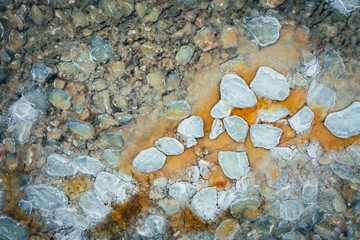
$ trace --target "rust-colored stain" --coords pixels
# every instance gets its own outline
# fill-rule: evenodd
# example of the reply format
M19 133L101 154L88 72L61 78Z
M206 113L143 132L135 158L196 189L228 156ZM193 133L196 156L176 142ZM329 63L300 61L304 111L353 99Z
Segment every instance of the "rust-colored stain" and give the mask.
M271 168L270 171L270 177L272 181L276 181L274 180L278 179L280 172L278 168Z
M139 193L141 194L135 196L134 198L127 202L119 205L115 207L112 213L112 220L116 222L119 226L125 229L130 226L131 223L152 206L152 204L153 204L149 198L147 193Z

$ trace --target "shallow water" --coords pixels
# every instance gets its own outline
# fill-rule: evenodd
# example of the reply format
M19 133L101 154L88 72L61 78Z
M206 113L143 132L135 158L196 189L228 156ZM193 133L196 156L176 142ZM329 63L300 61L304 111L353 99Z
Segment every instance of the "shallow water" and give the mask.
M357 239L360 231L360 130L359 11L360 5L357 1L299 2L288 0L233 1L229 0L198 1L194 0L162 1L103 0L38 2L7 0L0 3L0 239L296 239ZM228 116L238 116L243 125L237 125ZM219 101L222 105L214 112L213 108Z

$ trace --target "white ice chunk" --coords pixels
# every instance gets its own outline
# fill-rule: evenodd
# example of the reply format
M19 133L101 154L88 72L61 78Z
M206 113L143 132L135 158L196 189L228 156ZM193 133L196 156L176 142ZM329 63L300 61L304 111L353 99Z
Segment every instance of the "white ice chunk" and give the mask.
M195 213L201 218L205 220L214 220L215 217L219 210L217 206L217 194L216 187L207 187L209 188L204 188L194 195L193 199L192 197L191 205Z
M84 213L76 209L75 207L71 206L67 206L65 207L59 208L55 210L55 216L61 220L64 223L65 227L73 227L77 228L81 230L86 230L90 224L90 221Z
M67 205L68 201L68 199L65 194L54 187L45 185L33 185L28 187L25 191L25 194L33 206L35 208L44 210L49 211L51 211L59 207L61 207Z
M166 156L161 152L154 147L151 147L147 149L142 151L134 158L133 163L133 167L140 172L142 172L146 173L158 170L162 168L165 162L166 158Z
M75 163L74 164L80 172L85 173L83 174L95 175L104 169L105 169L105 167L98 159L85 155L81 155L76 158L73 163Z
M215 118L219 118L220 119L224 118L228 116L230 116L231 112L231 106L225 102L226 101L220 99L220 101L213 106L215 107L212 108L210 113L211 117Z
M219 135L225 131L224 125L223 124L221 120L219 119L215 119L213 122L211 129L211 131L209 135L210 140L212 140L216 139Z
M101 172L97 174L96 179L94 185L95 190L100 193L100 194L105 195L109 192L112 192L117 186L120 181L120 179L116 176L112 174L105 172Z
M61 155L53 153L54 154L51 154L47 157L46 170L49 175L56 176L60 176L62 177L75 175L78 171L76 167L65 157Z
M307 105L313 110L321 110L321 117L325 117L328 112L334 107L336 98L336 93L331 89L322 84L319 83L314 80L313 80L310 85L307 94Z
M355 102L346 108L340 111L331 113L326 117L324 125L331 133L337 137L342 138L348 138L360 134L360 102Z
M264 47L273 44L279 39L280 35L280 30L282 26L281 25L277 19L273 17L265 17L262 16L251 19L246 25L250 32L253 36L255 41L259 46Z
M286 107L280 104L272 104L270 108L264 109L266 108L259 109L257 113L258 117L258 120L262 122L275 122L280 119L286 117L290 112Z
M184 182L179 182L172 184L169 188L169 195L177 200L181 203L187 203L189 202L191 197L195 194L196 190L196 188L192 185L190 183Z
M165 137L158 139L155 143L156 147L162 152L166 155L179 155L183 153L184 151L184 147L177 139L169 137Z
M195 146L197 144L197 140L195 138L191 137L189 138L187 138L186 141L186 147L189 148Z
M199 138L204 136L204 123L202 119L200 117L196 116L191 116L188 118L183 120L178 126L177 131L182 135L189 138Z
M218 205L221 210L223 210L223 211L228 209L231 203L236 197L235 192L231 189L227 189L229 190L219 192L218 197Z
M297 134L303 133L304 132L310 128L313 120L314 120L314 114L309 107L305 106L287 121L289 122L289 123L291 127L295 130Z
M101 200L95 193L91 192L87 192L83 193L79 201L79 205L84 212L91 218L98 220L102 219L104 217L109 213L110 209L107 205L106 207Z
M251 140L255 148L256 147L260 147L268 149L270 149L274 147L279 144L279 141L283 131L279 128L264 124L255 124L250 127L250 134Z
M257 103L257 99L253 92L250 89L244 80L236 74L231 73L223 76L221 81L220 88L221 99L226 103L234 107L243 108L248 108L253 106Z
M225 127L225 128L227 132L232 139L237 142L244 142L247 135L248 129L249 128L248 125L245 120L237 116L230 116L223 119Z
M224 173L228 178L233 179L237 179L247 174L250 170L247 156L245 152L239 152L223 151L219 151L218 156L218 161Z
M285 77L281 74L268 67L260 67L257 72L255 77L251 83L250 87L253 91L261 96L274 100L282 101L288 97L290 92L289 86Z

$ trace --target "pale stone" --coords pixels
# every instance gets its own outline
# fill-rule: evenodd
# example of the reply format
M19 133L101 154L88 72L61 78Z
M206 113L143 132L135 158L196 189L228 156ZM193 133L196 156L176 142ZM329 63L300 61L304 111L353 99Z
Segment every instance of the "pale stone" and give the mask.
M282 129L268 125L262 124L255 124L250 127L250 134L251 140L255 148L256 147L260 147L268 149L270 149L274 147L279 144L280 138L282 134Z
M189 138L200 138L204 136L204 123L202 119L200 117L196 116L191 116L188 118L183 120L178 126L177 131L182 135Z
M69 129L81 138L84 139L92 139L95 133L94 130L93 126L90 123L82 121L77 120L72 118L68 118L66 124Z
M254 106L257 102L256 96L254 94L243 79L237 75L232 73L230 73L223 76L220 86L220 91L221 99L227 104L234 107L241 108L248 108Z
M161 152L154 147L152 147L142 151L134 158L133 162L133 166L137 171L141 172L146 173L158 170L162 168L165 162L166 158L166 156Z
M177 53L175 59L177 63L184 65L188 63L191 59L194 53L193 49L187 45L183 45L185 46L181 46L180 50Z
M292 149L291 149L287 147L275 147L270 149L270 153L269 154L272 159L275 160L289 161L290 160L294 157L294 153L293 153Z
M336 212L345 212L346 208L347 208L345 200L342 198L340 194L336 195L336 196L333 201L333 206Z
M46 170L49 175L56 176L62 176L62 177L75 175L78 171L76 167L74 167L73 163L69 161L66 157L53 153L55 154L52 154L47 157Z
M215 119L213 122L211 129L211 131L209 135L210 140L212 140L216 139L219 135L225 131L224 125L223 124L221 120L219 119Z
M229 190L219 192L218 197L218 205L220 209L224 211L224 210L228 209L231 203L236 197L235 192L231 189L227 189Z
M280 104L274 104L269 107L271 108L265 108L259 109L257 113L258 117L258 121L265 122L275 122L280 119L286 117L290 112L286 107Z
M56 188L51 186L43 185L33 185L28 187L25 191L25 194L33 206L35 208L44 210L49 211L51 211L59 207L61 207L67 205L68 201L68 199L63 192L61 192Z
M336 98L336 93L331 89L322 84L319 83L314 80L313 80L310 85L307 94L307 105L313 110L317 110L317 111L323 119L330 110L334 107ZM321 110L320 112L318 111Z
M233 179L237 179L247 174L250 170L247 156L245 152L239 152L223 151L219 151L218 156L218 161L224 173L228 178Z
M16 122L23 120L27 120L34 121L36 120L39 114L38 110L33 107L30 102L29 102L23 97L10 106L9 113L10 111L10 115L13 121Z
M177 200L173 199L162 199L158 202L158 206L163 210L165 214L173 214L179 211L180 207L180 206Z
M322 152L322 148L319 142L317 141L311 141L307 147L307 149L306 150L309 157L315 159L319 159L319 158L321 155L323 151Z
M276 169L272 169L266 174L268 185L272 188L277 188L275 189L283 188L285 185L288 179L288 175L286 171L282 169L278 169L278 170L275 168ZM275 175L276 176L273 176L271 170L276 170Z
M360 2L356 0L336 0L332 1L329 1L331 7L335 8L338 11L342 14L348 16L350 15L350 13L360 8Z
M166 222L165 218L161 215L149 215L145 220L143 226L137 228L137 232L142 236L148 238L154 237L165 233L166 229Z
M224 118L224 122L225 128L227 132L232 139L237 142L244 142L246 138L249 127L245 120L237 116L231 116Z
M83 193L79 201L79 205L84 212L88 215L88 217L92 218L96 220L99 220L106 216L109 213L110 209L109 207L104 205L100 199L92 192L86 192L84 193Z
M293 221L298 218L299 218L303 211L303 206L301 202L297 200L286 200L285 202L284 200L280 206L280 217L288 221Z
M201 218L205 220L214 220L215 217L218 211L217 204L217 194L216 187L207 187L209 188L204 188L194 195L191 202L191 206L197 215Z
M186 141L186 147L189 148L190 148L196 145L197 144L197 140L195 138L191 137L192 138L187 138Z
M220 101L213 106L215 107L212 108L210 113L211 117L216 118L220 118L218 119L224 118L230 116L231 112L232 109L230 105L225 102L225 101L220 99Z
M249 21L246 25L250 32L253 36L255 40L255 41L259 46L264 47L273 44L279 39L280 35L281 24L279 22L276 18L272 17L265 17L261 16L253 19Z
M48 67L40 63L34 63L31 70L31 76L33 80L40 82L44 82L47 77L48 77L51 72L51 69Z
M90 221L85 214L75 208L76 207L71 206L67 206L65 207L59 208L55 210L55 216L58 218L64 223L65 227L73 227L77 228L81 230L86 230L90 224Z
M250 87L253 91L261 96L274 100L282 101L288 97L290 93L290 89L286 79L283 75L279 73L268 67L260 67L257 72L255 77L250 84Z
M180 203L187 203L189 202L191 197L195 194L196 190L196 188L192 185L190 183L184 182L179 182L172 184L169 188L169 195L174 198Z
M80 172L91 175L95 175L104 169L106 167L102 164L101 164L99 160L95 158L85 155L81 155L83 156L78 156L73 162L74 164Z
M331 133L337 137L342 138L348 138L360 134L360 123L359 125L360 117L360 102L355 102L346 108L340 111L331 113L326 117L324 125Z
M295 130L297 134L300 134L308 130L311 126L312 122L314 119L314 114L309 107L305 106L287 121L289 122L289 123L291 127Z
M184 147L177 139L169 137L165 137L158 139L155 143L156 147L162 152L166 155L179 155L183 153L184 151Z
M308 200L313 198L317 195L319 182L318 181L318 180L314 178L315 179L307 180L306 180L303 186L302 193L302 195L303 199Z
M102 195L105 195L110 192L114 191L120 181L120 179L116 176L112 174L105 172L101 172L97 174L96 179L94 185L94 189L99 193Z

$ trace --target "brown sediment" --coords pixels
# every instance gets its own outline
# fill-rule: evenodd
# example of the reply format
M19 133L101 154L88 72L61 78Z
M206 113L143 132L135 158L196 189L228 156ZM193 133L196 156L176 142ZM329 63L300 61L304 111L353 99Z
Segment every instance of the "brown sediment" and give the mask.
M82 193L91 189L92 188L92 184L91 177L86 175L80 175L72 177L71 177L64 179L63 184L64 188L63 190L66 195L72 200L77 198L81 196Z
M269 172L269 175L272 181L276 181L274 180L278 179L280 172L278 168L271 168Z
M139 194L134 197L134 198L127 202L119 205L115 207L112 213L112 220L116 222L119 226L125 229L135 220L142 214L146 211L151 207L153 206L153 202L149 199L148 193L139 193Z

